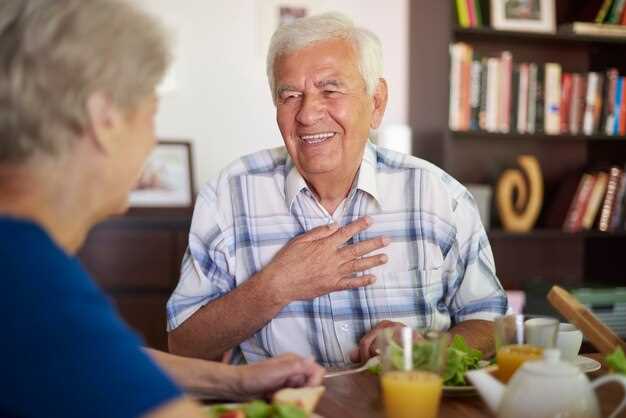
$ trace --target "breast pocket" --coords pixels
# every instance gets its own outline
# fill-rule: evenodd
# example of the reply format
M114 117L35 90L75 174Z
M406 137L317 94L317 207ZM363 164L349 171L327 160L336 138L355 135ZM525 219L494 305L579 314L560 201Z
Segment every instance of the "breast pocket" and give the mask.
M373 309L376 322L386 319L403 323L408 326L420 328L441 328L441 321L439 317L444 309L444 289L442 281L442 269L413 269L407 271L387 272L377 275L378 279L374 285L369 286L368 291Z

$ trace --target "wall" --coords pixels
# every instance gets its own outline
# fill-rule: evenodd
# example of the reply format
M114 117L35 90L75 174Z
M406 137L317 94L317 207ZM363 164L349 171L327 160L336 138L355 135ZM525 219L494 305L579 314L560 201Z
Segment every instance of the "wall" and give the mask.
M267 32L267 19L262 18L277 0L186 0L182 1L160 0L135 0L141 5L164 20L174 37L176 58L172 70L172 82L163 94L157 121L157 135L161 138L191 139L194 147L194 165L197 187L213 177L227 164L239 156L264 148L282 145L265 75L265 50L261 35ZM408 123L408 48L409 0L343 0L339 1L319 0L301 0L302 5L309 3L316 10L335 10L347 14L358 24L373 30L382 40L385 56L385 73L390 86L390 99L384 123Z

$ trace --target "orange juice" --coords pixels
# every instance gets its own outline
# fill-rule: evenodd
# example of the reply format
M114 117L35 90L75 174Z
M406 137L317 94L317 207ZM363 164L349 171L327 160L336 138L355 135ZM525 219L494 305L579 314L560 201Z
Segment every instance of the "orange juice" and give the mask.
M507 383L519 366L526 361L540 358L543 352L542 348L529 345L508 345L499 349L496 355L496 360L498 368L497 377L503 382Z
M443 383L441 377L433 373L421 371L392 371L384 374L381 379L383 392L383 396L387 418L435 418L438 413L439 403L441 398Z

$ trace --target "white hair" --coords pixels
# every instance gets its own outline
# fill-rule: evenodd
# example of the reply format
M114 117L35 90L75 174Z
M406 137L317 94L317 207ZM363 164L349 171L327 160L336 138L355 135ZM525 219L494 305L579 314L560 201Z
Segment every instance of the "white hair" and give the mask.
M339 13L331 12L296 20L292 23L280 26L272 36L267 57L267 73L270 90L274 101L276 104L276 83L274 71L274 65L279 56L297 51L317 42L336 39L342 39L352 43L358 55L358 65L359 71L365 83L367 95L372 96L380 79L383 75L383 63L382 46L378 37L369 30L355 26L349 18Z

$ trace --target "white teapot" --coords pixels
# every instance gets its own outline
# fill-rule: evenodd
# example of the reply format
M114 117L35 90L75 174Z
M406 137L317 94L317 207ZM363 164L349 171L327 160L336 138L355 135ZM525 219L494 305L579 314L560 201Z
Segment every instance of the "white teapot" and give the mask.
M557 418L561 417L576 418L600 418L600 411L594 389L599 386L609 382L616 382L622 385L626 392L626 378L614 374L603 376L590 383L586 375L575 366L560 360L560 352L555 349L546 349L542 360L525 362L516 372L506 386L485 370L475 370L465 373L490 409L500 418ZM621 403L609 418L614 418L626 405L626 394Z

